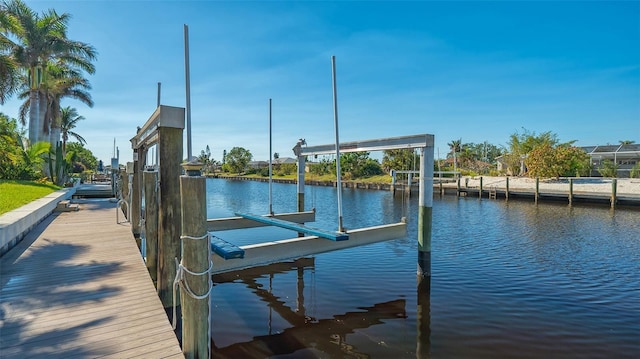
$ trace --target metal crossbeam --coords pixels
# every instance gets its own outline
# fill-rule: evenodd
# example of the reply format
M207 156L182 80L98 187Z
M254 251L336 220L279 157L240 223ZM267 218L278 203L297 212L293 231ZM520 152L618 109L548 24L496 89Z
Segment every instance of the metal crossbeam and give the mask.
M235 213L236 216L240 216L249 219L259 222L275 226L300 232L335 241L343 241L349 239L349 235L346 233L327 231L319 229L311 228L301 224L286 221L275 218L243 213Z

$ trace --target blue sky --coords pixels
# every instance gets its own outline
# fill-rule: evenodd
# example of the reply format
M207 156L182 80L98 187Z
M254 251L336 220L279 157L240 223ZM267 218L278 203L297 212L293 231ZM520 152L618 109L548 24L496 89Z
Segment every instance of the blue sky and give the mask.
M340 139L348 141L425 133L435 134L437 151L444 158L451 140L461 138L463 143L487 141L496 145L506 145L509 135L524 128L535 132L554 131L562 141L577 140L577 145L612 144L624 139L640 142L640 1L613 2L506 2L366 2L94 1L26 1L37 12L50 8L72 14L68 37L94 45L99 53L96 74L90 77L95 105L92 109L70 100L62 104L74 106L86 119L77 127L96 156L108 163L115 136L123 163L132 159L129 140L155 110L157 82L162 82L162 105L185 107L183 24L189 24L190 42L192 126L194 155L209 145L214 159L221 160L222 151L239 145L252 151L255 159L268 160L268 99L273 98L273 150L283 156L292 156L291 149L299 138L305 138L310 146L334 142L331 76L331 54L337 57L337 73ZM15 117L19 103L15 97L0 110Z

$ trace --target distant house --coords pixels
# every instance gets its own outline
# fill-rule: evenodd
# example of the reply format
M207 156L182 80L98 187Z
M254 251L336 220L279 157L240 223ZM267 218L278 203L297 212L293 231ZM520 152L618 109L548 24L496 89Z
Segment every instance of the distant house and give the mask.
M640 162L640 144L626 144L624 145L613 145L589 146L579 147L583 150L590 156L592 168L591 176L600 176L598 170L602 165L603 161L608 160L618 164L618 177L630 177L630 172L633 167Z
M273 164L275 165L286 164L297 164L297 160L295 158L287 157L281 157L273 160Z
M519 173L512 173L507 162L507 158L504 154L495 158L497 165L497 170L501 173L505 173L512 176L515 175L517 176L525 174L527 170L525 163L526 155L522 155L520 158L520 166Z
M248 163L248 167L253 169L266 168L269 166L269 162L267 161L251 161Z

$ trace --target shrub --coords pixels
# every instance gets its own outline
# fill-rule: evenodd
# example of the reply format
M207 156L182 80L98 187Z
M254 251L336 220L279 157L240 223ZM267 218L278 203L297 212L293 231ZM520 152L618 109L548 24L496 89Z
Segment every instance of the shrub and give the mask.
M630 177L633 178L640 178L640 162L639 162L635 165L634 165L630 172Z
M604 177L610 177L614 178L618 176L617 175L618 165L612 161L610 160L603 160L601 164L600 168L598 168L598 172Z

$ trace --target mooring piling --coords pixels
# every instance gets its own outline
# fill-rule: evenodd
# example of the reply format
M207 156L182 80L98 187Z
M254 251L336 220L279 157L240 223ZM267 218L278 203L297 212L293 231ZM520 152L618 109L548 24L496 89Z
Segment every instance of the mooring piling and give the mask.
M572 205L573 199L573 178L569 178L569 190L568 201L570 206Z
M616 204L617 200L617 179L613 177L612 182L611 203L611 208L614 209L615 209Z
M157 172L152 170L144 171L143 176L145 203L145 223L146 245L146 265L154 285L157 289L158 253L158 202L157 179Z
M420 168L419 191L418 233L418 275L426 277L431 276L431 249L433 190L433 177L434 173L433 164L434 158L433 147L422 147L420 150Z
M182 256L177 275L180 287L182 310L182 348L186 358L210 358L210 325L209 296L212 285L211 280L211 261L209 237L206 228L206 182L200 171L202 164L198 162L191 162L183 165L187 174L180 177L181 214L182 220Z

